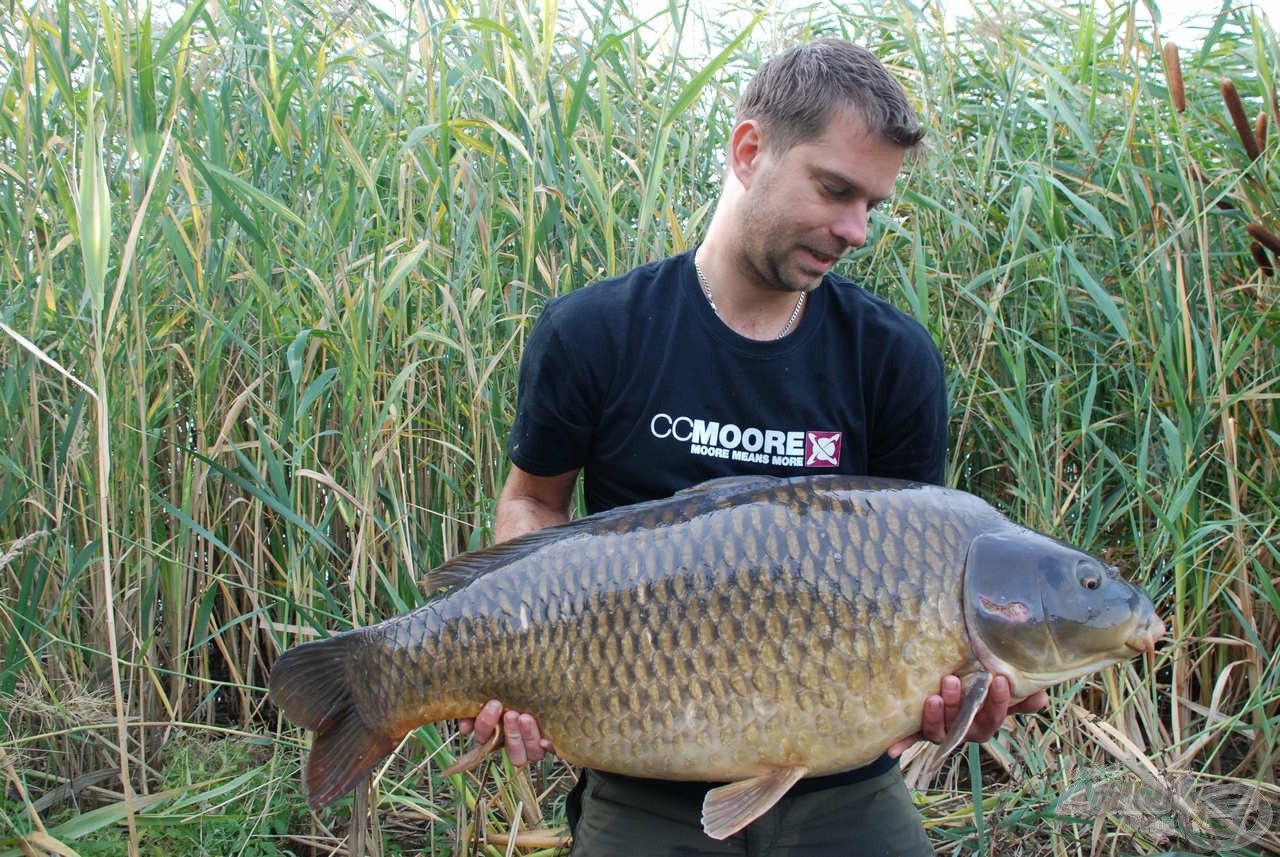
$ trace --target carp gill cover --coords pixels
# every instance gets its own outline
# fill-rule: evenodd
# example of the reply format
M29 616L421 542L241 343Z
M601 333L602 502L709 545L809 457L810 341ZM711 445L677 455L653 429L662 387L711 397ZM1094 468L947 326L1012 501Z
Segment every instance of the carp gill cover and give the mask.
M455 558L434 571L432 584L453 586L446 594L390 621L297 646L281 655L270 675L270 697L291 721L316 733L306 772L309 801L319 808L350 790L415 727L441 719L473 716L491 698L534 715L562 758L574 764L640 777L728 782L707 792L702 821L709 836L725 839L764 813L799 779L867 765L896 741L919 730L923 702L951 672L967 685L961 715L943 747L960 743L995 674L1006 674L1017 697L1151 650L1164 629L1147 596L1097 559L1052 538L1016 525L979 498L956 490L884 479L824 476L791 478L735 477L705 483L666 499L611 510ZM495 741L462 757L451 771L477 764Z

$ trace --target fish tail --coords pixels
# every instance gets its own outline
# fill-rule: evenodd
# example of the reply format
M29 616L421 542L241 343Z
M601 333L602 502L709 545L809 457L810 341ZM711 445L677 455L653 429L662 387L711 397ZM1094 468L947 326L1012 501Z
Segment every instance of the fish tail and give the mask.
M269 681L269 698L294 724L314 731L315 736L306 769L307 801L314 810L325 806L349 791L398 745L401 737L369 721L365 712L361 711L351 691L349 667L359 646L364 644L359 632L351 632L298 646L285 652L274 664Z

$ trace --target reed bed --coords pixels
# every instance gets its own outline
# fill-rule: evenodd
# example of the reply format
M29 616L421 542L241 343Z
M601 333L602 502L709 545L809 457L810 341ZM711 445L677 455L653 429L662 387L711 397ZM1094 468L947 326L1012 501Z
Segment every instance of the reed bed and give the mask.
M298 774L305 737L282 722L263 697L266 672L280 650L334 628L368 623L420 603L425 570L489 539L523 338L546 298L696 243L717 192L725 134L738 84L778 45L823 33L871 45L906 81L933 132L929 152L908 166L893 204L844 270L919 317L945 351L953 406L951 482L995 501L1017 519L1108 556L1149 589L1172 629L1158 657L1059 689L1052 709L928 774L924 758L906 766L940 854L1276 853L1280 704L1280 408L1280 171L1277 33L1256 7L1230 8L1206 24L1199 46L1163 42L1142 4L983 2L971 18L947 23L933 5L839 3L702 16L691 3L648 12L611 0L526 5L488 0L388 5L227 0L168 6L35 0L0 14L0 752L0 854L552 854L570 771L552 761L521 775L502 765L443 781L434 772L459 748L449 727L419 729L366 793L314 816L302 804Z

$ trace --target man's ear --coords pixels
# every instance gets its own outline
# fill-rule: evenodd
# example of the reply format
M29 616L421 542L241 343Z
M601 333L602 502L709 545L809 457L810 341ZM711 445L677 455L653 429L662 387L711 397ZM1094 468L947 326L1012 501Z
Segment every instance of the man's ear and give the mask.
M758 120L748 119L737 125L732 131L729 148L729 166L743 188L749 188L752 178L758 171L764 154L765 144L763 130Z

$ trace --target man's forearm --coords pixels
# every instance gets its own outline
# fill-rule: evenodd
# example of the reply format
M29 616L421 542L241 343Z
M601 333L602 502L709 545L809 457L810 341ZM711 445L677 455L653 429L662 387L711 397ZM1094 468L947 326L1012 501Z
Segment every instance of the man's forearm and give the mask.
M569 520L567 512L550 507L531 498L504 498L498 503L495 526L495 541L504 542L529 532Z
M578 474L577 469L549 477L535 476L513 465L498 499L494 532L496 542L504 542L529 532L568 520L571 501Z

